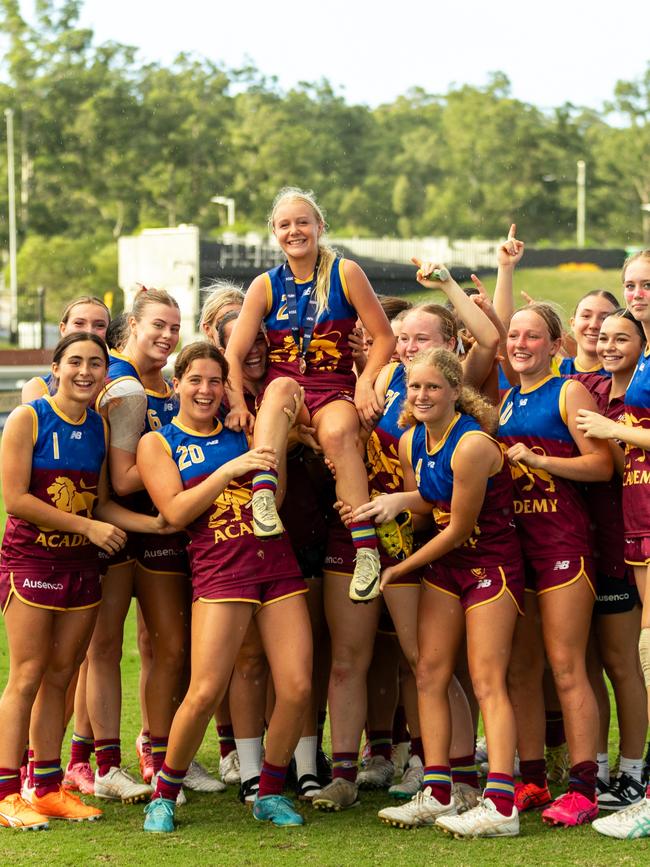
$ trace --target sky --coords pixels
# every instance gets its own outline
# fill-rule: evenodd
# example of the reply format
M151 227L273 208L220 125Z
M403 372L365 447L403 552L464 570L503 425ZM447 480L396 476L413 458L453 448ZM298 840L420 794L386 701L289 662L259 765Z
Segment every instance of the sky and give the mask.
M325 0L318 2L302 0L183 0L179 4L158 0L85 0L80 23L93 29L99 42L113 40L139 47L141 62L158 61L168 65L180 51L192 51L233 68L250 61L266 76L277 76L282 87L326 78L349 103L375 105L390 102L416 85L432 93L445 93L452 84L486 85L490 71L502 70L510 77L514 97L546 109L569 102L599 109L611 97L617 80L641 78L650 57L648 34L650 30L650 4L643 0L618 0L614 3L601 0L547 0L543 2L493 3L482 0L419 0ZM28 15L34 0L21 0L22 13Z

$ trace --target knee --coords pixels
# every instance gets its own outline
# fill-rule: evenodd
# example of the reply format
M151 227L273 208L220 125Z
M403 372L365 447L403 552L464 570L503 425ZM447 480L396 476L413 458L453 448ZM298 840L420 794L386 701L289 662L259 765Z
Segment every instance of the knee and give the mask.
M310 677L305 673L297 672L288 676L283 676L281 689L276 688L276 703L289 704L298 709L306 707L311 697L312 685Z
M418 693L434 690L447 690L452 676L452 671L438 659L434 657L421 654L417 661L415 673L416 681L416 686Z
M319 430L319 441L327 456L331 458L335 458L351 449L356 453L358 442L358 425L355 426L351 425L348 419L346 418L340 420L334 419L328 420L327 429L323 425L323 430Z
M266 677L268 673L268 663L265 654L261 651L252 649L248 651L243 647L236 660L235 667L238 675L243 679L252 683L258 683L263 681Z
M122 651L123 637L121 631L117 630L118 634L102 633L95 632L93 636L89 647L87 653L90 665L100 663L111 663L119 665L122 657Z
M43 675L43 682L52 688L65 691L69 685L78 667L74 661L64 661L52 660L46 669Z
M603 664L608 677L613 684L617 684L622 683L629 679L637 679L642 680L637 649L635 645L632 652L626 652L622 650L613 648L608 648L606 652L602 654Z
M185 644L183 638L179 637L178 639L170 639L156 640L152 645L152 656L153 664L158 668L163 668L172 675L178 674L183 670L185 658Z
M280 377L271 381L265 389L263 402L267 407L271 405L284 405L293 401L295 396L300 394L300 390L298 384L292 379L288 377Z
M359 679L365 681L371 660L361 653L355 653L353 649L348 647L338 648L332 656L330 671L330 681L335 684L349 681L353 679Z
M45 672L45 666L35 661L29 661L19 666L11 672L7 685L7 691L12 693L21 700L32 704L35 699Z
M574 689L581 678L581 672L586 680L586 670L584 664L582 665L577 657L568 653L558 653L549 658L549 661L556 689L558 694L565 693Z
M471 673L471 677L472 687L476 700L481 704L488 702L497 696L505 694L505 677L504 673L498 670L493 670L489 667L485 667L478 671Z
M220 696L217 692L213 685L202 684L193 686L191 685L182 703L183 707L192 718L209 718L213 714Z

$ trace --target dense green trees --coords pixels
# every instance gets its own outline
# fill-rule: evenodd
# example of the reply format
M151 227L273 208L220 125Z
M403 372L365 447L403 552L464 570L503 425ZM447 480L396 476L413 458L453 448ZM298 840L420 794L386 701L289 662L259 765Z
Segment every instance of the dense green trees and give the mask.
M565 105L547 112L512 98L507 77L495 72L484 87L458 86L441 96L418 88L377 109L350 104L326 82L302 83L287 92L254 68L232 70L193 55L180 55L171 66L139 65L135 48L116 44L96 45L92 31L78 27L81 0L37 0L34 26L21 18L19 0L0 0L0 25L6 49L0 92L0 103L15 110L21 282L48 280L52 290L74 278L75 286L103 290L109 287L114 238L147 226L193 222L212 232L226 216L209 201L214 194L235 197L239 229L262 229L271 198L280 186L290 183L315 189L337 234L408 236L499 237L512 219L520 224L527 240L563 243L574 240L576 159L588 162L587 235L592 244L650 244L650 212L644 219L640 205L650 202L650 66L640 81L619 82L611 102L601 113ZM6 142L0 137L0 247L6 248ZM67 250L69 265L54 260Z

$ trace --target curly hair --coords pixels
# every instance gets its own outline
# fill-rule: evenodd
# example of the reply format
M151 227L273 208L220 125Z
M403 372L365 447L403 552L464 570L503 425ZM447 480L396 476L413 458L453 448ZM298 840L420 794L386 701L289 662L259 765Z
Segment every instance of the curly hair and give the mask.
M455 410L473 416L485 432L491 435L496 431L498 414L496 408L484 397L475 390L463 384L463 369L462 364L454 353L444 348L433 348L418 353L409 364L407 370L407 382L414 368L419 365L424 365L432 367L439 371L451 387L459 390L459 395L455 403ZM414 415L412 406L407 398L404 402L398 423L400 427L407 428L416 424L417 420Z

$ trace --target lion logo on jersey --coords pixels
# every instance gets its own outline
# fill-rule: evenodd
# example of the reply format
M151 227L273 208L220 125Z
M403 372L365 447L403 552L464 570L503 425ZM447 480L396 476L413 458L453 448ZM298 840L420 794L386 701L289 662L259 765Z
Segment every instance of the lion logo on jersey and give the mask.
M450 522L451 513L449 512L434 506L432 512L435 523L439 528L447 527ZM475 524L472 534L462 545L461 547L465 547L476 548L481 531L479 525Z
M231 482L228 486L217 498L214 503L216 507L215 511L209 516L208 523L209 528L213 529L222 526L227 523L230 518L238 523L242 521L242 509L246 507L251 499L251 492L249 486L241 485L235 482ZM222 518L222 516L229 516Z
M624 451L626 458L631 454L633 454L634 463L644 463L646 460L646 450L626 442ZM646 417L638 418L631 413L626 411L624 423L629 426L636 426L644 428L650 428L650 418Z
M376 432L373 432L370 437L367 443L366 454L369 471L368 481L370 482L381 474L386 474L389 478L386 482L386 487L392 490L399 488L403 477L403 474L397 453L393 444L389 446L390 456L383 452L379 438Z
M74 514L84 513L91 517L94 503L97 497L92 488L86 489L83 480L79 483L82 490L77 490L75 483L70 478L63 476L57 476L52 484L46 489L54 506L62 511Z
M323 335L315 335L310 343L307 354L307 361L308 365L315 367L322 371L335 371L341 356L341 352L338 348L338 343L341 338L341 332L333 331ZM282 346L273 348L269 354L269 362L295 362L300 354L292 335L284 335ZM327 339L331 337L335 339Z
M546 485L543 489L545 493L554 493L556 488L553 476L545 470L541 468L532 468L522 462L518 462L515 464L509 464L513 481L526 477L527 480L521 487L522 492L527 492L533 490L537 479ZM536 453L542 455L546 454L542 447L536 446L530 450Z

